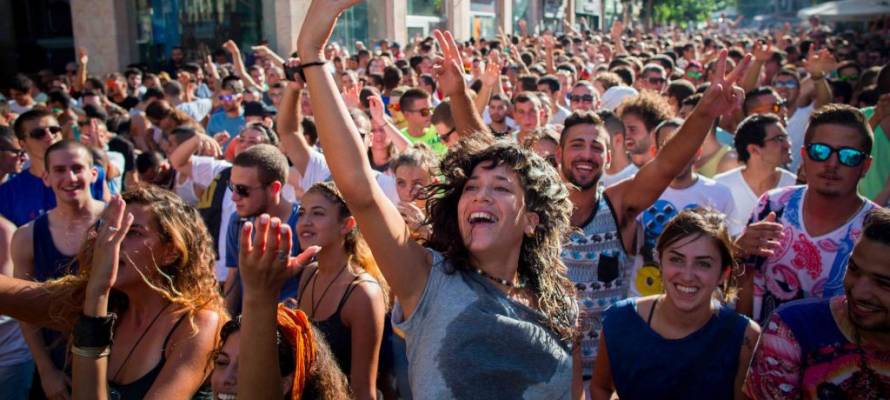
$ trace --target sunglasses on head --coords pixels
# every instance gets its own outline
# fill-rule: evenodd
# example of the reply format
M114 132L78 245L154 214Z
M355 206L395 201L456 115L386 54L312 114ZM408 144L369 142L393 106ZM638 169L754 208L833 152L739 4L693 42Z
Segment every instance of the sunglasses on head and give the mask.
M218 95L218 100L221 101L228 102L236 100L238 97L238 95L220 95L219 97Z
M570 101L575 102L593 102L594 98L594 96L590 94L586 94L584 95L571 95L570 97Z
M823 162L829 159L834 152L838 153L838 160L840 164L849 167L857 167L866 159L867 155L863 151L848 147L842 147L836 148L823 143L811 143L806 146L808 157L814 161Z
M427 117L431 115L433 112L433 108L431 107L429 108L420 108L422 109L407 111L410 112L415 112L420 113L423 117Z
M791 80L787 81L775 81L773 84L774 87L778 89L780 88L793 89L797 87L798 86L797 82L793 81L794 80Z
M60 126L51 126L47 127L39 127L34 129L30 131L28 136L33 139L38 140L42 139L46 136L47 132L54 136L60 134L62 130Z
M6 152L11 153L17 158L21 158L25 157L26 153L24 150L11 148L2 148L1 150L0 148L0 152Z
M241 184L234 184L229 181L228 187L233 193L238 195L239 197L246 198L250 196L250 192L255 189L262 188L262 185L258 186L254 186L252 187L247 185Z

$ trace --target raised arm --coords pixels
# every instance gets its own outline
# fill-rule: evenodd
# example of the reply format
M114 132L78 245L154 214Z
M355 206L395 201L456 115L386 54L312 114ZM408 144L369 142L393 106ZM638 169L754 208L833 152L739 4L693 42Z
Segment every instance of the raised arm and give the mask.
M813 88L813 110L817 109L831 102L833 98L831 88L827 81L827 75L836 69L838 63L834 57L827 49L823 49L817 52L812 50L804 63L806 69L809 73ZM798 106L807 105L798 103Z
M379 95L374 94L368 97L369 108L372 126L374 129L382 128L387 136L399 152L405 151L411 144L409 141L401 132L385 115L384 110L385 106L382 99Z
M310 158L311 147L301 132L301 128L302 114L300 105L302 96L303 86L302 82L288 82L282 97L280 105L280 111L277 115L277 129L279 136L281 149L294 165L301 175L304 175Z
M474 100L476 111L480 114L484 113L493 94L500 93L503 91L500 83L500 79L503 63L498 51L494 50L489 55L488 62L481 78L482 86L481 90L477 95Z
M697 152L717 117L729 114L739 107L744 97L742 89L735 85L746 65L750 63L750 55L745 58L728 77L724 78L727 53L724 49L720 54L715 75L710 87L705 93L702 100L683 124L674 138L666 143L653 160L642 167L635 177L607 190L608 195L618 210L619 225L624 225L654 203L671 182L689 162Z
M746 71L739 85L746 93L756 88L760 83L762 69L766 62L771 58L773 53L772 46L769 42L764 43L756 43L753 48L753 59L750 66Z
M191 176L191 159L197 152L206 153L210 153L218 156L222 154L219 144L212 138L201 133L197 133L192 137L180 144L170 155L169 159L171 164L176 171L187 176Z
M245 86L254 88L262 92L264 89L255 82L245 67L240 50L235 42L230 39L223 44L223 48L229 52L232 58L236 74L245 82Z
M411 238L409 230L395 206L391 203L377 183L368 162L365 147L331 76L319 64L304 69L313 110L326 110L316 114L316 123L320 139L325 145L328 163L332 176L350 209L356 218L378 264L401 304L406 318L410 315L420 298L430 272L431 264L431 255ZM298 50L304 64L323 62L324 58L324 47L341 12L360 0L313 0L305 17L314 23L302 25L298 43Z
M433 32L443 53L443 58L436 61L434 71L439 82L440 90L450 99L452 115L456 131L461 137L488 131L475 107L465 82L462 71L462 62L460 52L451 33L447 31L443 33L437 30Z
M556 74L555 62L555 58L554 54L555 52L556 40L553 35L548 33L542 37L543 43L545 50L545 61L546 69L548 74Z
M85 87L85 83L87 79L88 53L84 47L78 47L77 67L75 79L72 85L75 91L82 91Z

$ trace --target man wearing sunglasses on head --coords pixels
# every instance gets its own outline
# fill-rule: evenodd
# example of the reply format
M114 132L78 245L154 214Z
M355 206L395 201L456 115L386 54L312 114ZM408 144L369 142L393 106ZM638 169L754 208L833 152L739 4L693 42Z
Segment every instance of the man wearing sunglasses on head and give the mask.
M807 185L786 187L769 191L761 197L746 231L736 242L742 253L748 256L737 308L763 325L768 320L773 311L781 305L792 300L812 297L826 298L843 293L843 275L854 243L861 233L864 217L876 204L860 196L857 191L857 183L870 167L872 160L869 154L873 143L872 131L861 112L847 105L829 105L815 112L810 119L801 153L804 168L807 173Z
M244 89L242 81L228 81L217 97L217 103L222 109L212 114L207 125L207 132L211 137L223 132L238 133L246 124L246 120L244 116L244 110L242 106Z
M22 149L27 153L30 164L27 169L0 185L0 214L17 226L24 225L56 207L56 198L51 188L44 183L43 178L46 173L44 158L45 152L52 144L61 140L62 129L53 113L45 108L35 108L19 116L14 125L14 132ZM103 200L108 191L105 182L105 170L99 167L97 180L90 185L91 194L94 199Z

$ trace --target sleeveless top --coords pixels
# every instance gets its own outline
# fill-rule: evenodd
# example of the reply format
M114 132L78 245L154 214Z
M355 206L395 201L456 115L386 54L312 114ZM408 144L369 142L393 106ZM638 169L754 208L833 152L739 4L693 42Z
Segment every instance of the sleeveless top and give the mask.
M55 245L49 226L49 219L48 214L43 214L34 221L33 230L33 240L34 280L40 282L60 278L66 275L77 273L77 264L75 258L61 253ZM66 370L66 362L68 353L67 344L67 336L61 332L41 327L40 333L55 367L61 370Z
M140 399L144 398L159 375L166 362L165 352L170 338L181 322L185 319L186 315L183 315L174 325L164 340L161 352L161 358L156 366L144 375L132 382L127 384L120 384L112 382L108 382L110 400L119 400ZM199 388L198 392L193 395L191 399L198 399L203 400L212 398L212 393L209 386L206 383Z
M377 282L372 280L362 279L362 274L358 274L348 286L340 300L335 311L329 318L319 321L314 319L312 322L315 326L323 335L328 344L335 359L342 372L349 378L351 370L351 329L344 324L341 317L342 309L352 292L359 283L364 282ZM297 305L299 305L306 288L317 273L317 267L307 279L305 285L298 292ZM299 282L302 272L295 278Z
M627 255L624 249L614 210L609 200L604 194L604 186L598 185L598 199L590 219L563 244L561 257L567 268L569 278L575 286L579 312L579 323L582 366L585 379L592 378L601 328L601 313L611 305L627 297L629 289L633 259Z
M653 330L638 313L636 299L632 298L617 303L606 312L603 319L603 329L614 384L620 399L732 399L742 343L749 320L722 304L717 313L702 327L684 338L676 339L666 339Z
M62 277L68 274L73 274L77 273L77 267L74 256L69 256L61 253L55 245L49 227L49 218L47 213L39 217L34 221L33 234L34 280L41 282Z
M732 147L728 146L722 146L713 154L711 156L701 167L697 169L697 173L706 177L711 178L717 174L719 164L722 159L728 152L732 150Z

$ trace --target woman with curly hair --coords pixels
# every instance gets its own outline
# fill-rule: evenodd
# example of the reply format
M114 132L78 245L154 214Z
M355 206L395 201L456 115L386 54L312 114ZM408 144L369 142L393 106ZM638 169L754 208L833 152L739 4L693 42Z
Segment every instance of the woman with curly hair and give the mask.
M656 246L665 294L624 300L615 304L605 312L594 377L590 388L593 399L611 399L615 391L621 399L676 398L743 399L742 385L760 330L755 322L739 314L727 304L735 295L734 281L738 272L733 253L733 245L722 213L702 209L695 209L682 212L669 222L657 240Z
M315 115L320 137L328 152L329 166L333 176L397 299L393 313L394 325L406 333L412 395L417 398L569 398L571 390L572 363L567 344L573 339L577 314L572 289L559 256L561 238L568 229L571 207L566 189L555 170L541 158L514 144L483 139L468 139L445 157L441 164L445 182L429 189L427 208L433 230L427 249L415 242L397 208L390 203L374 179L358 133L330 75L325 72L323 50L338 15L358 0L313 1L306 15L314 24L303 24L298 46L314 109L328 111ZM452 98L452 108L472 108L455 55L458 51L451 36L436 35L446 47L446 59L439 68L443 91ZM463 127L465 112L455 112L455 126Z
M113 199L77 257L81 269L78 274L42 284L31 284L16 280L5 280L0 284L1 312L26 321L72 333L71 357L73 366L72 391L74 398L107 399L155 398L164 399L209 398L209 390L201 388L212 367L211 358L220 328L227 318L213 273L215 259L211 239L197 212L172 193L146 185Z

